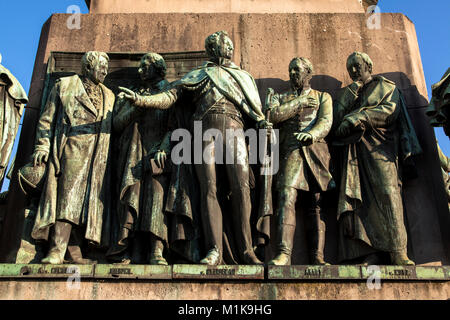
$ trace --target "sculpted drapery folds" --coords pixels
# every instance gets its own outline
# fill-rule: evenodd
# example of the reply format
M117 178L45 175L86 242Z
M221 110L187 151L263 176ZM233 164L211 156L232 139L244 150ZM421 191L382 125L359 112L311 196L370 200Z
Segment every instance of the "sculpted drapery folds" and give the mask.
M432 97L429 105L425 113L430 117L430 124L433 126L442 126L446 135L450 137L450 120L449 122L450 114L450 67L445 73L440 81L432 86Z
M15 139L19 126L20 120L24 109L24 105L29 101L23 88L16 78L11 73L11 72L2 65L1 66L2 58L0 54L0 187L3 183L3 181L10 158Z
M163 250L168 247L168 225L164 207L168 189L170 174L166 172L159 174L166 164L166 159L170 152L169 110L153 109L147 110L131 105L128 100L118 97L114 112L114 128L118 136L118 159L116 163L116 170L118 185L119 204L117 208L118 216L118 237L110 250L110 254L117 254L125 250L132 242L133 254L127 253L121 256L123 262L162 264L168 264L163 255ZM134 91L138 94L146 96L158 93L169 88L169 82L165 78L167 68L164 59L156 53L148 53L142 57L139 70L142 82ZM149 260L146 254L150 251Z
M329 170L330 164L330 155L325 138L331 129L333 112L331 96L327 93L321 92L311 89L310 82L313 72L313 66L307 58L294 58L289 66L291 90L283 94L273 94L270 105L270 120L280 128L280 170L277 177L276 190L278 207L276 211L277 231L277 256L268 264L283 265L290 264L290 260L296 223L295 204L298 199L305 206L310 203L307 215L308 242L309 246L311 263L316 264L325 264L323 253L325 241L325 224L322 217L322 193L336 187ZM307 194L309 199L303 199Z
M355 52L348 58L347 69L354 82L342 90L334 108L334 145L339 146L341 156L340 189L338 207L339 230L340 240L339 252L340 260L349 260L365 257L364 264L380 263L380 252L385 252L390 254L392 264L404 265L414 264L407 256L407 236L403 216L403 208L401 192L401 167L411 156L421 152L417 139L400 92L392 82L381 76L372 76L372 62L366 54Z
M39 240L49 240L50 250L41 263L59 264L63 262L66 249L70 260L76 263L90 262L83 258L80 249L83 239L97 246L109 246L110 193L110 138L112 127L112 115L115 98L114 94L102 84L107 74L109 57L104 53L92 51L85 54L82 59L83 74L60 78L55 84L50 94L37 126L35 149L32 158L36 167L46 162L46 176L32 233L33 238Z
M153 96L142 96L123 88L127 98L133 101L135 105L145 108L153 108L166 109L174 105L176 101L183 99L186 108L194 109L191 120L191 129L194 121L201 121L203 132L209 129L215 129L221 132L224 150L227 150L227 143L234 145L233 163L223 165L231 193L232 210L228 212L223 211L219 203L217 172L218 167L215 163L202 162L194 165L200 190L201 214L205 247L208 254L199 263L214 265L222 262L224 247L235 246L237 254L230 259L234 263L261 264L253 252L250 223L251 204L250 197L248 153L245 143L238 139L228 139L226 129L240 130L244 129L244 121L249 120L261 126L267 125L265 118L261 110L261 103L254 79L246 72L242 70L231 62L234 49L232 41L225 32L217 32L206 38L205 45L210 61L205 62L201 67L190 72L178 82L174 88ZM231 219L234 238L225 237L225 245L223 241L224 223L228 223ZM215 141L203 141L203 149L215 150ZM243 155L243 158L238 159L238 155Z

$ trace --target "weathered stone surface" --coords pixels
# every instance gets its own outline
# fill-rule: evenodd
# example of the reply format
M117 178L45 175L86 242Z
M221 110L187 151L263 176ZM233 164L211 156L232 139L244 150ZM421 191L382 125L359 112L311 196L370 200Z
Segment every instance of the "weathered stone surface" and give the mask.
M236 46L234 62L254 75L262 98L269 86L279 92L288 89L287 63L296 55L310 58L315 67L316 75L312 80L312 87L317 90L326 91L333 95L343 86L351 83L346 70L345 61L349 54L356 50L365 52L373 58L375 74L380 74L395 82L405 95L412 121L424 151L423 155L417 158L418 178L404 183L403 187L410 256L417 264L450 264L450 219L444 186L435 183L442 180L433 129L429 125L424 112L428 103L426 87L414 25L402 14L381 14L382 30L368 30L366 26L366 14L167 14L91 14L82 16L81 30L66 28L69 15L58 14L51 17L43 28L29 96L30 102L25 113L16 161L17 169L27 162L31 153L34 140L35 124L39 115L40 102L48 60L51 51L81 52L91 50L110 52L180 52L204 50L204 36L219 30L227 30ZM0 261L14 262L19 247L24 215L20 213L25 205L25 200L19 189L14 172L10 186L11 194L8 201L1 238ZM324 256L331 264L336 262L337 244L329 239L335 238L334 211L328 213L330 219ZM307 250L302 240L304 236L299 229L294 242L293 264L306 264ZM298 225L303 223L299 218Z
M290 13L294 12L303 13L322 13L327 12L346 13L363 12L364 8L359 0L286 0L282 1L276 0L205 0L133 0L132 7L129 2L121 0L91 0L87 2L91 13L170 13L174 12L181 13L272 13ZM370 3L377 2L372 0L364 0L364 6Z
M205 265L173 265L173 279L193 279L202 280L221 279L219 280L240 279L252 280L259 279L264 279L264 267L256 265L238 265L240 266L224 265L211 266Z
M425 281L417 282L381 281L381 288L377 290L372 290L368 288L366 281L356 282L326 282L322 281L290 282L281 282L273 281L268 283L247 281L239 281L189 282L180 280L175 282L137 281L133 280L123 281L102 280L98 281L82 279L79 283L79 289L68 286L67 281L17 280L0 280L0 300L9 300L35 299L44 300L148 300L238 300L313 300L317 299L334 300L397 300L440 299L445 300L450 298L450 281L444 282L434 282Z

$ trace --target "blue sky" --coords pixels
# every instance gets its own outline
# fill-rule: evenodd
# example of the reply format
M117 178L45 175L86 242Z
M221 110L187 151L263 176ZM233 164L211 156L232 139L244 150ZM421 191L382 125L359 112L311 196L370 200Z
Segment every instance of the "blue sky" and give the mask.
M66 13L69 6L78 5L83 13L89 13L84 0L47 0L43 1L31 0L13 1L1 0L0 7L0 21L2 21L2 30L0 34L0 52L3 57L2 63L14 74L28 93L42 26L52 13ZM439 81L443 74L450 66L450 0L379 0L379 6L382 12L397 12L405 14L414 22L418 38L428 91L431 95L431 85ZM444 135L443 130L439 128L434 131L445 154L450 155L450 139ZM7 189L8 181L6 179L2 190Z

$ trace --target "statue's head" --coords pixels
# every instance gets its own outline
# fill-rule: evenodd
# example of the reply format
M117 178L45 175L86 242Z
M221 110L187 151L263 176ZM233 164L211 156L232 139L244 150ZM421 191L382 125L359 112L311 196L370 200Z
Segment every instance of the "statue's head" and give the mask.
M82 61L82 74L87 77L95 83L103 83L108 73L108 66L109 58L107 54L103 52L93 51L89 51L83 56Z
M365 53L359 52L354 52L347 58L347 69L350 76L353 81L361 81L364 83L371 78L373 63L369 56Z
M296 57L292 59L289 65L289 72L290 80L292 87L297 88L303 88L304 85L309 85L309 81L310 81L314 72L312 63L306 58L300 57Z
M206 38L205 43L205 48L207 53L209 57L214 58L219 58L232 59L234 51L234 47L232 41L229 37L226 31L219 31L212 34Z
M147 53L141 58L140 65L138 71L142 80L147 81L154 79L164 79L166 75L167 67L163 57L156 53Z
M2 61L2 56L0 52L0 65Z

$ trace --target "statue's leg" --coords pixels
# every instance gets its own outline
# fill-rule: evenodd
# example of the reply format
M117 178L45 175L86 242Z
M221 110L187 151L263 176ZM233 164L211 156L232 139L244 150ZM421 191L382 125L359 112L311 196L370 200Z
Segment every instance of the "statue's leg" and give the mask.
M326 226L322 216L322 193L313 193L311 195L312 199L310 209L308 210L307 223L308 224L307 229L308 242L310 253L310 263L317 265L324 265L329 264L324 261L324 254L325 238Z
M204 235L205 248L208 252L207 256L199 262L201 263L213 265L220 264L222 260L222 212L217 197L216 174L215 163L209 164L205 162L201 164L195 164L195 169L199 182L201 197L201 217Z
M167 261L166 260L163 256L164 244L162 240L152 234L150 235L151 239L150 248L151 246L150 253L150 264L155 265L168 265Z
M49 251L46 257L40 261L45 264L61 264L64 262L64 258L67 248L71 234L72 226L69 222L61 221L56 221L55 225L50 228L50 242Z
M292 187L284 187L283 189L278 191L278 208L276 212L277 226L277 254L275 258L271 260L268 264L275 265L291 265L291 257L293 245L293 240L296 226L295 205L297 197L297 190Z
M251 203L249 181L249 167L247 159L245 159L245 164L240 164L235 162L231 164L226 164L226 169L230 187L231 189L231 196L232 208L231 217L234 228L234 235L236 239L237 249L239 255L242 263L254 265L255 264L263 264L255 255L252 244L252 238L250 222L251 210ZM242 152L246 152L246 149L239 151Z
M72 226L72 228L67 249L68 256L72 263L81 264L89 264L94 262L92 260L83 258L82 254L81 247L83 240L83 233L82 230L84 229L77 226Z

